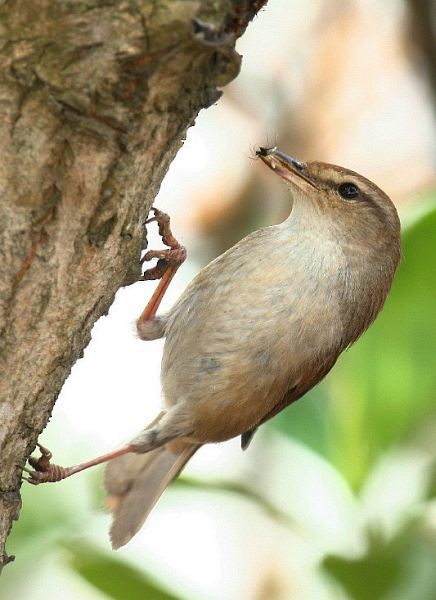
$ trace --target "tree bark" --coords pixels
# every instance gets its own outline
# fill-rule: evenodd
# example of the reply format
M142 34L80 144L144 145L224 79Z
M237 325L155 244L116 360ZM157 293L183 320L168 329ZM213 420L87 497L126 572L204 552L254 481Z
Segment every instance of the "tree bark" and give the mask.
M12 523L19 515L21 469L16 465L24 465L48 419L66 377L88 343L93 323L108 310L119 287L135 282L140 274L140 251L146 246L144 221L164 175L199 110L214 103L221 94L216 90L237 76L240 60L232 45L264 2L243 0L9 0L0 0L0 254L0 568L9 561L4 545Z

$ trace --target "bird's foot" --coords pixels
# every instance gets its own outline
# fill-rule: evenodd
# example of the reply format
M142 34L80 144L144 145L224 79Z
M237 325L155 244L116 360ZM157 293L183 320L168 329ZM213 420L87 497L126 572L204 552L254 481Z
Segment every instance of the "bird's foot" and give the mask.
M41 483L56 482L68 477L71 469L62 467L51 463L52 453L46 448L37 442L37 445L41 455L38 457L29 457L28 461L32 468L31 470L24 466L23 471L29 474L29 477L22 477L27 481L33 485L37 485Z
M56 482L64 479L89 468L103 463L133 451L132 445L128 445L121 448L99 456L93 459L83 463L69 467L64 467L50 463L53 454L46 448L39 444L37 444L41 454L38 458L31 456L28 461L33 469L23 468L23 470L30 475L22 478L35 486L41 483Z
M173 234L170 227L170 217L165 213L153 207L154 216L146 221L146 224L156 221L158 223L159 233L163 242L169 248L162 250L153 250L147 251L141 259L141 263L149 261L155 258L159 259L156 266L146 270L140 278L140 280L148 280L161 279L170 266L177 269L184 261L187 255L185 247L180 244Z

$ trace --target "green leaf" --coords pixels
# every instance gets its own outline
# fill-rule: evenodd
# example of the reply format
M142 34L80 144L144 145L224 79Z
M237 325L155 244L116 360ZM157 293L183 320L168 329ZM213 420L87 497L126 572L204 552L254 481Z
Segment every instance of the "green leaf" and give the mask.
M374 533L370 534L368 552L361 558L355 560L332 555L325 558L323 562L323 567L325 571L344 587L349 596L354 600L381 600L387 598L395 598L395 600L426 600L434 597L434 591L436 587L436 572L434 565L436 558L436 549L429 531L423 530L420 523L412 520L406 523L404 527L395 538L387 542Z
M401 566L402 560L401 549L393 548L380 548L375 548L359 560L351 560L336 556L330 556L325 559L323 565L328 573L341 583L353 600L378 600L384 598L389 591L397 584L401 576Z
M71 554L71 566L81 577L98 590L115 600L180 600L180 598L162 589L153 581L136 568L117 558L106 554L94 548L80 544L66 547Z

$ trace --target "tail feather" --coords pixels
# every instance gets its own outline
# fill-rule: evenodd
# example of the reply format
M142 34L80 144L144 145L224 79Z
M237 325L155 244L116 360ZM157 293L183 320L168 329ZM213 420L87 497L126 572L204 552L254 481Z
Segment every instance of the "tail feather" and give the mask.
M166 488L179 473L199 447L195 444L188 444L179 452L175 452L167 446L160 447L146 454L129 454L113 460L108 465L105 472L105 486L109 494L108 505L113 509L113 520L110 532L112 547L116 549L124 545L139 531L150 512Z

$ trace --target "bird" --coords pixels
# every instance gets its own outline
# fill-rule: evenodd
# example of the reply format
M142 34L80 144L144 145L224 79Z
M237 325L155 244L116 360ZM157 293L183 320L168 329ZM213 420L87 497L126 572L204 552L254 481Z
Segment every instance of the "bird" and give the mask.
M157 266L144 273L144 279L160 278L158 288L137 322L138 336L145 341L165 337L161 371L164 405L156 419L120 450L58 473L45 454L39 460L33 459L29 480L33 483L57 480L100 462L108 461L104 479L113 518L110 535L113 548L122 547L137 533L162 493L203 444L222 442L241 435L241 448L246 449L258 427L304 395L325 377L335 364L340 354L354 343L376 318L388 295L401 258L400 221L394 204L378 186L356 172L336 165L314 161L301 162L273 147L259 147L256 156L288 185L292 211L284 222L254 231L202 269L167 314L155 315L161 299L187 252L172 235L168 216L156 209L150 221L157 220L162 238L168 249L148 252L144 259L158 258Z

